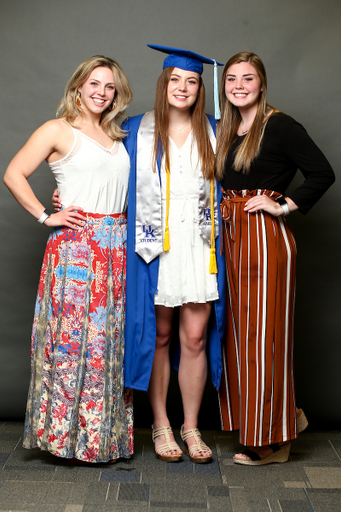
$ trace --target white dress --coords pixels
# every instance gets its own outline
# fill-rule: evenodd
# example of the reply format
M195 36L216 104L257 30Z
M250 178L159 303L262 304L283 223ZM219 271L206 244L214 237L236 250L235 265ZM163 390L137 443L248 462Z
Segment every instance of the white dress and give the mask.
M169 217L170 251L161 253L159 263L158 289L155 298L155 305L163 305L169 307L181 306L186 303L203 303L219 299L216 274L209 274L210 248L200 237L198 223L198 204L199 196L198 177L201 172L198 155L197 146L191 132L180 150L170 138L169 150L170 162L170 200ZM163 233L165 228L166 200L166 174L164 160L161 169L162 195L162 213Z

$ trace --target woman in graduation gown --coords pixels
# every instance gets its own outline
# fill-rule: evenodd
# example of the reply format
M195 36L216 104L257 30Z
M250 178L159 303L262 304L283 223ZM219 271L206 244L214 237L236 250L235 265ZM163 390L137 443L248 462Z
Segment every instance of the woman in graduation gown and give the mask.
M201 75L204 62L214 65L215 61L186 50L148 45L167 54L157 88L155 110L128 120L124 125L127 135L125 143L131 162L128 204L127 281L125 386L147 391L154 415L153 438L157 455L161 460L178 461L182 453L173 436L166 409L171 364L179 370L179 383L183 402L184 422L180 433L193 462L207 462L213 453L203 442L197 426L198 416L207 375L206 338L213 382L218 389L222 370L221 349L225 326L224 285L224 260L220 250L220 225L217 208L221 193L214 180L215 119L205 116L205 93ZM175 307L179 307L179 331L180 345L170 364L169 348Z
M222 116L218 129L217 174L222 183L223 197L221 205L227 272L228 297L227 302L227 336L224 348L224 367L220 392L220 402L224 430L240 429L240 443L251 448L234 456L234 461L239 464L256 465L288 461L291 442L306 425L303 411L296 409L293 370L293 335L296 247L292 232L284 217L297 210L306 214L334 181L334 174L328 162L300 124L267 104L267 83L264 65L256 54L243 52L232 57L224 67L220 93ZM285 193L299 168L305 178L302 184L286 197Z

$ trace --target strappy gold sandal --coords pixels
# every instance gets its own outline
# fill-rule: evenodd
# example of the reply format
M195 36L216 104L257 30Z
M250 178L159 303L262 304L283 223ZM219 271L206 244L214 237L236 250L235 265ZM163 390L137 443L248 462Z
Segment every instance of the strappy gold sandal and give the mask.
M304 412L302 409L298 409L297 412L296 420L297 426L297 432L300 433L304 431L308 426L308 421Z
M206 463L210 461L212 457L212 452L210 449L202 440L200 431L196 428L194 429L184 430L183 424L180 431L180 434L185 446L186 453L190 458L193 463ZM195 441L195 444L189 447L186 441L189 437L194 437ZM195 456L193 455L198 452L209 452L210 454L209 456L205 455L199 456Z
M162 427L155 429L152 424L152 439L155 445L155 439L163 434L165 437L165 443L155 448L155 452L158 458L163 461L170 462L176 462L180 460L182 456L181 454L179 455L173 454L165 455L163 454L171 451L175 451L181 450L175 441L171 441L170 435L173 435L172 428L170 427Z

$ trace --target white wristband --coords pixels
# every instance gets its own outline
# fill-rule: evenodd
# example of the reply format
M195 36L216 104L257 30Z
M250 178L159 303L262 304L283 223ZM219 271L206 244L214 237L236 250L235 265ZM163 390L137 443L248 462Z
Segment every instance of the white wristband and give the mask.
M284 216L286 216L290 214L290 210L288 204L286 203L284 203L280 205L284 212Z
M40 218L36 220L41 224L43 224L47 218L49 218L52 213L52 212L48 211L50 210L45 209Z

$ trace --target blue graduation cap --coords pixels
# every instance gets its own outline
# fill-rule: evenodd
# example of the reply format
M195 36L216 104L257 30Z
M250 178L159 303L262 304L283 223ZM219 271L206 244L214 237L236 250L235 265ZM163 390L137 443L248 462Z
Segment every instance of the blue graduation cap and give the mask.
M147 46L160 52L168 54L163 63L163 69L170 67L176 67L181 69L198 73L201 75L203 71L203 63L212 64L214 65L214 93L215 115L215 119L220 119L219 99L218 92L218 79L217 66L223 66L224 64L218 62L213 59L207 58L201 55L191 51L182 49L158 45L154 45L148 44Z

